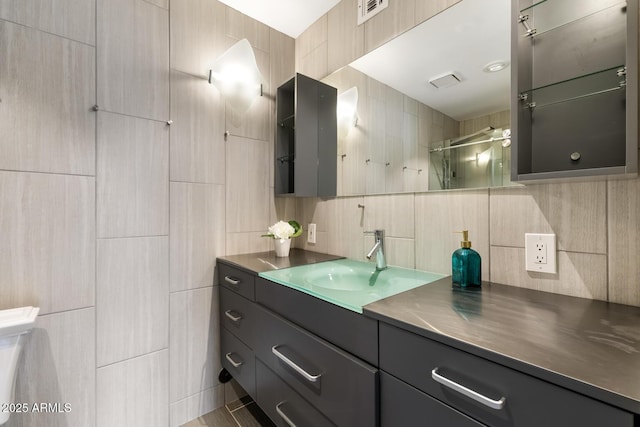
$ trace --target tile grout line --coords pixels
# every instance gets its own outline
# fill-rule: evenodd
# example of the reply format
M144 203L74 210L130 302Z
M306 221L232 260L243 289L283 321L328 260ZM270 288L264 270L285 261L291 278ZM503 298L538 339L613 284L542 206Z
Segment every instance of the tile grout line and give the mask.
M41 28L24 23L5 18L0 18L0 22L5 22L25 28L45 34L50 36L57 37L66 41L80 44L89 47L96 49L96 45L92 45L91 43L72 38L72 37L60 34L55 33ZM98 36L95 33L94 36ZM94 42L98 41L94 39ZM97 16L96 19L97 22Z
M234 409L233 410L229 409L228 405L225 405L225 408L231 413L232 413L238 410L246 407L254 402L252 399L251 401L240 406Z
M93 404L95 413L94 412L95 425L99 426L98 411L98 320L98 232L97 228L98 216L98 121L98 111L95 111L94 116L94 208L94 305L94 400ZM93 1L94 13L94 57L94 105L97 105L98 99L98 0Z
M228 408L227 410L233 419L236 423L238 427L242 427L240 423L236 417L234 416L233 412L228 411ZM226 404L225 407L226 409Z
M172 404L178 402L171 402L172 398L171 393L172 366L171 361L172 348L171 343L171 303L172 295L171 290L172 286L171 279L172 266L171 265L171 205L171 198L172 194L171 189L171 169L172 135L172 128L170 124L168 131L167 160L167 204L168 202L167 211L167 271L167 291L168 295L166 304L167 328L166 334L167 344L167 356L169 360L167 368L167 383L170 387L167 391L168 409L169 423L171 423L172 409ZM171 40L172 33L171 29L171 11L172 1L167 1L167 34L168 38L167 42L168 60L168 112L169 120L173 125L172 118L172 89L171 85L172 79L171 67L172 63ZM188 396L184 398L186 406L187 404Z

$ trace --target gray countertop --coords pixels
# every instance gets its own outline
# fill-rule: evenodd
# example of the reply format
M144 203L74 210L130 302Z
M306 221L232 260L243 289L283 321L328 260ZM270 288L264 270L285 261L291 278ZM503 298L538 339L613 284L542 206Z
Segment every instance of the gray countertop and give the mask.
M452 289L451 278L447 277L427 285L366 305L362 314L512 368L630 411L640 415L640 308L489 283L484 283L480 291ZM296 249L292 249L289 257L277 258L274 251L221 257L223 261L256 274L267 271L337 259L341 257Z
M288 257L276 257L275 251L235 255L219 257L222 260L241 268L257 274L263 272L297 266L317 263L331 260L342 259L343 257L327 254L313 252L300 249L292 248Z
M554 294L495 284L484 283L480 291L453 289L450 277L365 306L363 314L491 360L634 412L640 414L640 308Z

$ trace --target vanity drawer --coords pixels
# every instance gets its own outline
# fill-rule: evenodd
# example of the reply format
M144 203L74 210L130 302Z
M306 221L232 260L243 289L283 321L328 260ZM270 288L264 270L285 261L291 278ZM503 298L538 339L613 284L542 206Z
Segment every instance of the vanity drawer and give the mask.
M256 280L256 301L276 312L283 317L301 326L311 332L364 360L376 366L378 365L378 321L298 291L259 277Z
M218 261L217 265L219 281L221 285L251 300L255 300L255 291L254 284L255 276L238 268L233 267Z
M258 320L263 331L257 339L256 356L292 388L333 422L340 426L376 426L378 417L376 408L378 387L378 370L325 341L309 333L265 309L258 306L259 315Z
M380 388L381 392L380 407L381 427L412 426L445 426L468 427L480 427L484 425L433 398L419 390L382 371L380 371Z
M254 338L258 326L256 322L255 304L243 297L223 287L220 287L220 309L221 325L251 348L255 347Z
M315 427L330 427L335 426L317 410L306 401L259 360L256 360L256 371L257 403L269 417L277 426L288 427L292 425Z
M565 426L572 425L633 427L633 418L631 414L608 405L484 359L403 330L381 323L380 328L380 368L458 410L485 424L493 426ZM482 403L465 396L457 384L479 393ZM499 403L504 398L504 403Z
M250 396L255 396L255 359L254 352L237 338L225 329L221 327L221 358L222 366L228 370L231 374Z

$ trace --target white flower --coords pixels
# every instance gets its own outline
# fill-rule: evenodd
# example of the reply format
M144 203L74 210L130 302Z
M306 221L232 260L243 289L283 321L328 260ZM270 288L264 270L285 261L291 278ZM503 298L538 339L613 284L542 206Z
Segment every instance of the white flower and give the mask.
M290 239L295 232L294 227L287 222L283 221L278 221L277 223L270 227L268 229L269 234L273 235L273 238L283 240Z

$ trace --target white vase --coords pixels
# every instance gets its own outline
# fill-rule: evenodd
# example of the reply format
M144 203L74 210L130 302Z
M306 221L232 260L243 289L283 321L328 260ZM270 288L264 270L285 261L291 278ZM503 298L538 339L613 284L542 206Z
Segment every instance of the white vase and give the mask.
M290 251L291 239L274 239L275 249L276 253L276 257L288 257Z

